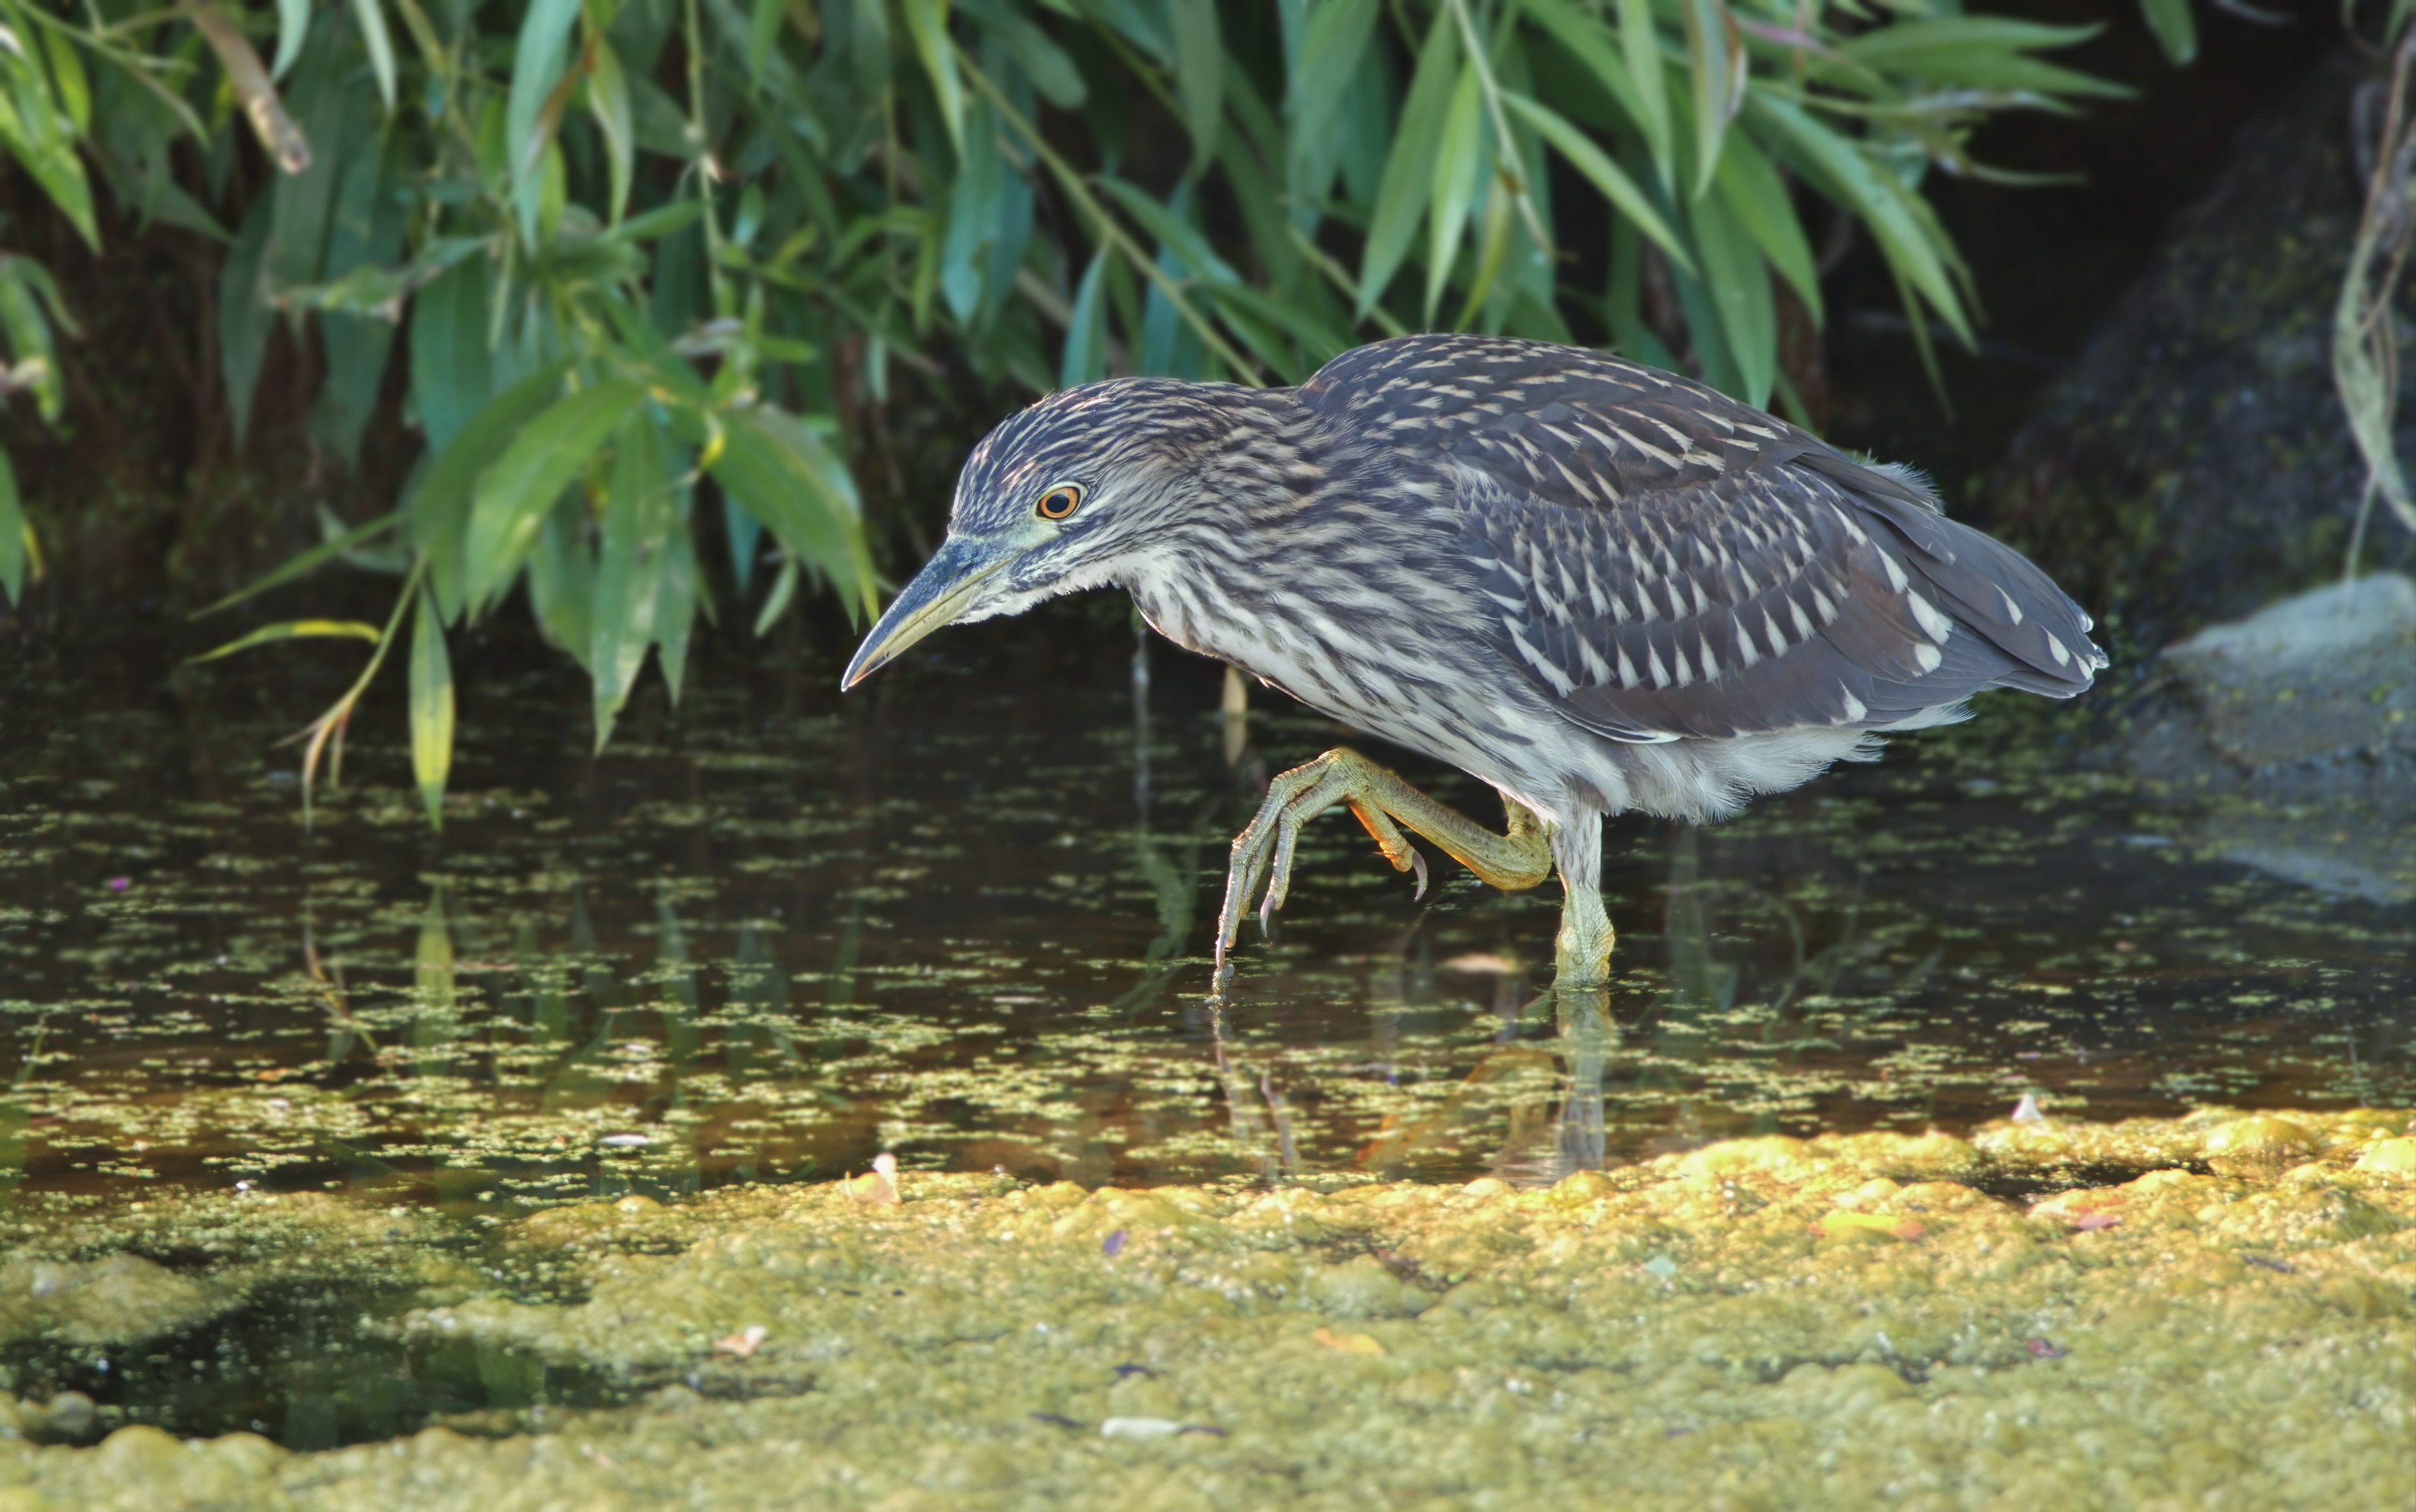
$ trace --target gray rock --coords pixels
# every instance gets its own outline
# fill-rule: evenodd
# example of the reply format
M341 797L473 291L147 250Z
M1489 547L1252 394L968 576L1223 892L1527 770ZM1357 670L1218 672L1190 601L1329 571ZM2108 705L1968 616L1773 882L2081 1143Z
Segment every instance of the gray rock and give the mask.
M2385 572L2282 600L2244 620L2215 625L2167 649L2162 657L2195 694L2205 735L2221 756L2251 771L2327 759L2416 753L2416 581Z
M2193 837L2197 843L2258 869L2335 894L2391 903L2416 898L2416 581L2388 572L2287 598L2246 619L2211 627L2157 658L2158 679L2143 700L2124 754L2152 796L2207 802Z

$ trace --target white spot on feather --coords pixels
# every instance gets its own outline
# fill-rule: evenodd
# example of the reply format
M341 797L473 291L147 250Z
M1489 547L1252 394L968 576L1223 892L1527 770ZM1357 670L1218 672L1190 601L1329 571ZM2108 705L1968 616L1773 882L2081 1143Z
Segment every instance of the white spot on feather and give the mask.
M1920 594L1911 592L1907 597L1914 617L1927 635L1941 644L1947 641L1953 630L1953 622L1941 613Z

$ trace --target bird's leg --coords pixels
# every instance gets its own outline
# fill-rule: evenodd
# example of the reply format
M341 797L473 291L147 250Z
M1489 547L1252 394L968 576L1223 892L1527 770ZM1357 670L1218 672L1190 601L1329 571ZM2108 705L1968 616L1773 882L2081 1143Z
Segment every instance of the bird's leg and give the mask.
M1533 887L1550 874L1556 859L1543 822L1523 805L1505 799L1507 834L1494 834L1410 785L1398 776L1349 748L1336 748L1276 778L1257 816L1234 840L1216 947L1217 983L1224 982L1226 951L1234 940L1251 895L1266 881L1261 916L1263 925L1286 899L1298 831L1305 822L1338 804L1349 806L1397 871L1417 872L1421 896L1427 882L1424 856L1399 833L1402 827L1425 837L1489 885L1515 891ZM1588 887L1606 959L1608 929L1597 894Z

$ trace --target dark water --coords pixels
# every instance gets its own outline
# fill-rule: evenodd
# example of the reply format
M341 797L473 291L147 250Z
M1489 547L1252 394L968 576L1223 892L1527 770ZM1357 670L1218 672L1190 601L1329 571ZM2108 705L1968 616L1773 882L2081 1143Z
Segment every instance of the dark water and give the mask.
M1345 814L1313 824L1276 939L1247 930L1232 994L1215 1011L1204 958L1227 847L1265 777L1351 735L1261 689L1232 762L1217 670L1155 643L1140 688L1124 609L1103 599L1023 622L956 631L845 700L834 690L844 644L721 647L702 658L676 716L654 685L598 759L577 672L511 631L461 651L463 754L440 838L410 792L394 677L305 834L290 733L333 696L355 652L316 647L182 670L157 645L19 647L0 677L0 1160L20 1190L127 1196L170 1184L354 1189L483 1213L747 1180L828 1179L891 1149L903 1164L1107 1184L1365 1172L1531 1180L1741 1131L1969 1127L2031 1096L2062 1115L2114 1118L2213 1102L2284 1106L2416 1101L2409 1039L2411 911L2388 884L2366 897L2311 889L2242 863L2223 814L2155 807L2098 761L2084 718L2004 694L1961 729L1899 740L1880 765L1845 769L1714 829L1631 818L1611 824L1605 885L1621 938L1607 1032L1571 1040L1535 993L1547 977L1557 892L1502 896L1433 857L1439 888L1421 903ZM1402 757L1403 771L1490 822L1499 806L1465 779Z

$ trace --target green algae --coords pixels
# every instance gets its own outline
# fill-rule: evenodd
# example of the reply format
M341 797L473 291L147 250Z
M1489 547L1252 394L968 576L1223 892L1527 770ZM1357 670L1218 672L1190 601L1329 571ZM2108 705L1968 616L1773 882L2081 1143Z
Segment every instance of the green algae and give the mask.
M363 1336L475 1350L626 1387L618 1404L545 1399L445 1417L407 1439L300 1455L245 1432L189 1443L143 1423L117 1427L94 1448L38 1443L46 1406L0 1400L0 1506L1001 1507L1513 1506L1615 1499L1633 1507L2079 1506L2395 1504L2416 1495L2416 1150L2404 1109L2279 1117L2208 1108L2176 1122L1991 1124L1974 1136L1874 1134L1732 1140L1521 1192L1500 1181L1086 1189L974 1175L904 1175L899 1204L868 1202L849 1183L732 1188L666 1205L641 1199L553 1209L488 1232L485 1271L525 1280L524 1263L554 1266L551 1296L500 1283L384 1314ZM324 1198L244 1198L269 1232L330 1222ZM2119 1179L2059 1187L2076 1165L2122 1168Z

